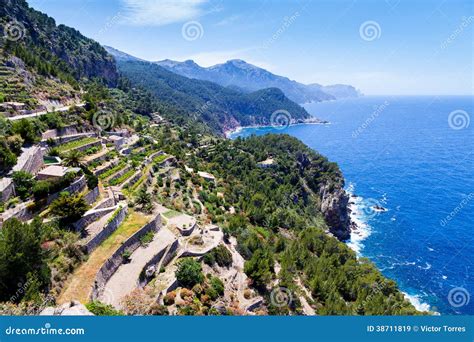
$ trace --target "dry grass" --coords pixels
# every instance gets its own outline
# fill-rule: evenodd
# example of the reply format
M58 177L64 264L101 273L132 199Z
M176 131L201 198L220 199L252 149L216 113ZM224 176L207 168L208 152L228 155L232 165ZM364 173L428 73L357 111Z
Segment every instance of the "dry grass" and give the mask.
M73 300L77 300L83 303L88 303L91 289L98 271L103 264L115 251L121 244L142 227L150 220L151 216L130 210L129 214L125 220L115 232L111 235L95 250L90 254L88 260L77 269L69 278L64 288L57 301L60 304Z

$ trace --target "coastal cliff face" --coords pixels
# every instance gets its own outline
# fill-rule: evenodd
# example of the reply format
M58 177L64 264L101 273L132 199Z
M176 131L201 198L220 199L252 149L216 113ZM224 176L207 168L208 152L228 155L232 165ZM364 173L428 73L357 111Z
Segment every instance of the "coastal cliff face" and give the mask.
M320 188L321 207L321 211L323 214L330 231L335 237L342 241L348 240L350 237L352 223L350 219L348 206L349 200L349 196L342 188L338 187L331 189L331 186L326 185Z

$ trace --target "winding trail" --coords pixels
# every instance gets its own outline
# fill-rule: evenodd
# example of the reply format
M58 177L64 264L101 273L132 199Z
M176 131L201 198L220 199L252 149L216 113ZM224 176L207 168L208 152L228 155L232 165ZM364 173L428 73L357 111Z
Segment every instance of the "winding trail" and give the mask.
M147 246L141 246L134 251L130 257L131 261L121 265L106 284L103 293L105 294L99 299L103 302L110 304L119 309L121 308L121 302L124 297L136 288L137 288L140 274L147 263L160 251L168 248L176 239L175 235L166 228L163 228L156 233L153 240Z
M78 104L74 104L57 108L58 109L47 111L49 110L43 111L42 111L30 114L19 115L11 117L7 117L8 120L13 121L23 119L32 118L44 115L55 112L63 112L68 110L73 107L84 107L86 103L76 103Z
M122 224L102 243L90 254L88 260L81 265L69 278L66 283L61 294L57 297L57 303L62 304L73 300L77 300L85 304L89 301L91 291L97 273L103 264L116 250L126 240L147 223L149 222L151 216L138 212L130 210L128 215Z

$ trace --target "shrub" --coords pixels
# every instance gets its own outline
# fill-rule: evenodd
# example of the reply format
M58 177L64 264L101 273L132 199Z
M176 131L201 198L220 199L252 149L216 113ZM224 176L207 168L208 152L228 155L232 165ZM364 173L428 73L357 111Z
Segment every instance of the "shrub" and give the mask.
M33 177L34 176L29 173L24 171L17 171L12 174L13 181L15 185L15 190L18 196L23 200L29 197L29 195L35 183L35 181Z
M175 302L176 292L172 291L172 292L167 293L164 298L164 304L167 305L173 305Z
M92 313L97 316L118 316L123 315L125 314L121 311L117 310L111 305L103 303L99 301L94 301L90 302L85 305L88 310Z
M81 194L71 196L68 192L64 192L60 194L59 198L53 201L50 206L50 210L51 214L60 217L64 224L68 224L72 223L80 219L83 215L88 209L88 205Z
M210 280L210 285L218 295L223 295L224 293L224 285L222 281L218 278L216 277L212 277Z
M125 249L125 250L122 254L123 261L125 262L129 262L131 257L132 252L129 249Z
M203 282L204 276L202 272L202 268L200 263L195 260L191 258L185 258L179 262L178 267L176 271L176 276L179 283L183 286L187 288L191 288L195 285Z
M149 244L153 239L154 237L154 232L152 231L150 231L148 232L140 238L140 244L144 246Z
M39 200L47 197L50 192L51 187L51 183L48 181L42 180L35 183L32 190L35 200Z

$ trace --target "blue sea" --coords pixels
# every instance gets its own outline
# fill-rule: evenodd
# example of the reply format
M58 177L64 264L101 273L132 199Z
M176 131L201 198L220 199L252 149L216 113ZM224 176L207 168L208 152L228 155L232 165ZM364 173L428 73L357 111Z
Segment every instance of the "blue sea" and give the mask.
M418 308L434 310L442 314L474 314L474 124L469 122L474 113L474 97L470 96L402 96L383 96L333 101L304 105L309 113L330 123L322 125L312 124L293 125L284 129L268 128L246 128L232 134L231 138L248 136L252 134L286 133L296 137L312 148L339 164L345 176L347 190L356 196L352 198L353 219L359 222L360 230L353 233L349 245L361 256L370 258L384 274L398 283L401 289ZM372 209L376 205L386 208L384 212Z

